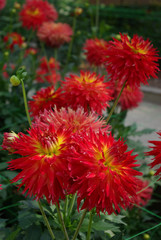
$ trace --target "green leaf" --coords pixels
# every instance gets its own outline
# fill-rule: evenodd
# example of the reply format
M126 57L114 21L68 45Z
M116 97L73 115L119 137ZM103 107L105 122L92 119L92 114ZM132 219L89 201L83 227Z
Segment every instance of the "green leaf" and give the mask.
M6 240L16 240L16 238L21 229L22 228L18 228L10 234L9 235Z
M112 214L110 215L105 215L105 218L110 221L115 223L127 225L126 223L121 220L126 217L122 215L118 215Z
M33 226L27 229L27 232L25 240L40 240L40 238L42 233L41 232L41 228L39 226L33 225Z
M98 221L100 222L96 222L92 224L92 229L96 230L97 231L105 231L110 230L116 232L120 232L120 231L119 227L114 225L115 224L104 222L106 221Z
M26 229L34 223L35 223L36 219L37 221L36 215L30 212L29 212L22 210L23 211L19 211L18 214L18 218L19 224L22 229Z

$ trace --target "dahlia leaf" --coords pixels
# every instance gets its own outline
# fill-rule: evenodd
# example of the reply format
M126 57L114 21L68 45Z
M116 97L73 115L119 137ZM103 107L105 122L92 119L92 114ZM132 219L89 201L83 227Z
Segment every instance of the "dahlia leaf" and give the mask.
M98 221L100 222L96 222L92 224L92 229L98 231L105 231L110 230L116 232L120 232L120 231L119 227L111 223L108 223L104 221Z

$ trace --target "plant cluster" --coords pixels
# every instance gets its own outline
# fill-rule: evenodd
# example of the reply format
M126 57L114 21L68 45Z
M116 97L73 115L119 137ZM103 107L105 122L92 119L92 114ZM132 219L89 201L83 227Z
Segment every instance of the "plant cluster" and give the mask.
M140 88L141 84L148 84L148 80L152 77L156 78L159 70L159 55L149 39L145 40L136 34L130 38L127 33L121 33L109 41L96 37L99 27L99 2L97 2L95 37L85 38L81 48L83 55L72 55L74 45L76 41L76 25L83 12L83 8L77 7L72 10L73 26L65 22L59 22L59 15L56 7L47 0L26 0L22 5L15 1L11 12L10 21L13 13L15 17L15 23L9 22L1 33L1 46L3 50L1 54L1 66L2 74L1 78L2 90L1 95L6 101L0 105L2 122L1 129L4 133L2 137L2 161L0 165L0 184L1 210L3 210L0 221L0 233L3 239L32 239L36 240L57 239L88 239L130 239L140 236L147 240L150 236L147 232L160 226L150 216L161 218L158 214L144 208L151 199L154 188L161 175L161 141L151 141L151 151L145 150L141 144L132 140L130 136L151 132L148 128L139 133L135 125L125 127L124 122L128 110L138 106L142 100L143 94ZM139 225L129 222L136 219L136 215L139 221L147 222L148 227L143 231ZM5 7L6 1L0 1L0 8L2 12L2 20L5 19ZM73 64L74 57L79 59ZM151 157L150 164L147 156ZM142 161L137 160L139 155ZM62 56L60 51L65 51ZM17 30L21 27L21 33ZM80 60L81 64L77 64Z

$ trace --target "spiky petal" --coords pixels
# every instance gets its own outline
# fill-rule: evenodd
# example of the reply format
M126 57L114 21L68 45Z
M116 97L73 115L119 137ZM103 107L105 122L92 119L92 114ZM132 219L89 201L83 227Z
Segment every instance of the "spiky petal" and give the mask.
M57 70L60 68L60 64L52 57L48 60L44 57L40 59L40 63L37 70L36 71L36 80L39 82L44 82L46 81L50 83L50 84L54 84L59 81L60 81L61 77Z
M58 18L58 14L56 10L53 5L49 4L48 1L38 0L29 0L24 4L22 9L20 12L20 20L22 23L23 27L25 27L29 29L35 29L39 28L42 24L43 22L50 21L54 21Z
M56 90L55 90L54 86L50 86L52 87L43 88L38 91L37 92L32 98L33 98L33 101L29 101L30 112L32 113L31 116L35 116L39 115L39 113L44 111L44 109L48 109L48 110L55 107L55 105L58 109L62 107L64 103L63 97L62 93L60 89Z
M155 175L159 175L161 180L161 165L160 167L161 163L161 140L157 141L150 141L148 142L153 144L154 145L149 147L152 149L152 150L148 152L144 153L149 156L153 156L152 160L153 161L149 164L151 168L153 168L157 169ZM161 139L161 131L156 134L158 134L160 139Z
M13 50L15 45L16 45L20 47L21 47L24 42L24 41L23 37L19 34L15 32L11 32L13 33L7 33L7 35L5 35L3 39L4 41L5 43L6 41L7 47L8 48L10 49Z
M13 132L5 132L4 135L2 147L3 150L7 150L9 153L13 153L15 151L12 147L12 143L18 138L19 138L18 134L16 134L16 133L12 131Z
M84 200L83 204L82 209L86 209L90 210L96 208L98 215L100 211L110 214L117 211L120 212L120 207L125 208L129 206L130 202L136 198L136 194L137 188L135 181L136 181L136 175L142 175L141 173L133 169L134 167L139 166L135 162L136 155L132 155L132 151L127 151L127 147L121 139L117 141L110 135L101 132L97 135L91 131L91 135L75 136L75 142L79 143L80 149L76 151L73 150L73 157L69 158L70 163L69 167L73 180L73 184L71 188L71 192L73 193L77 192L78 198L78 209L81 201Z
M66 77L65 82L64 82L62 87L65 93L67 105L72 108L76 110L80 106L84 108L85 111L95 111L99 114L109 106L109 102L112 98L111 95L111 91L108 87L111 85L107 82L104 82L104 77L103 77L94 73L80 71L80 75L72 74L68 77Z
M142 101L144 95L143 94L143 93L139 87L135 87L131 88L128 84L123 90L123 91L119 99L119 103L121 107L122 110L126 110L134 108L138 106ZM116 99L120 92L122 87L117 81L116 85L113 87L114 95L114 99Z
M99 132L99 129L103 129L101 130L104 131L108 132L109 130L109 126L107 126L105 121L97 117L99 116L94 113L95 112L89 112L91 113L84 112L83 108L78 108L76 111L70 108L64 109L66 108L62 108L58 111L55 107L54 111L50 110L49 111L45 110L44 112L40 114L38 118L36 118L36 123L39 124L39 122L50 125L48 124L54 123L54 125L55 129L64 128L69 129L74 133L79 133L84 131L88 132L91 128L94 132Z
M147 204L151 198L153 190L153 188L149 186L148 188L149 182L148 180L143 180L138 178L137 180L136 178L136 184L138 188L136 198L134 202L130 204L130 208L132 208L136 205L135 204L139 206L143 206L147 205Z
M68 151L67 143L69 142L70 135L69 131L66 131L62 129L56 130L54 129L54 125L50 125L44 129L39 126L34 126L28 131L28 135L21 133L19 134L19 138L13 142L12 147L16 150L13 152L22 156L9 162L9 169L14 170L20 170L19 174L11 182L16 182L21 180L19 187L24 186L23 193L27 192L27 195L33 196L37 199L43 198L44 195L50 204L51 200L54 203L58 202L60 198L65 199L65 189L67 186L69 176L67 166L67 160L66 151Z
M42 25L39 29L37 33L38 38L42 41L46 43L48 45L52 47L56 47L57 48L64 44L65 43L67 43L71 41L71 37L73 33L72 29L68 24L64 23L44 22Z
M108 44L105 40L101 39L100 39L94 38L96 39L87 39L84 45L85 54L87 57L88 62L92 65L99 66L101 66L104 62L104 53L108 45Z
M113 41L110 41L107 48L105 52L106 58L106 63L107 71L111 76L111 80L115 81L119 80L122 85L127 79L127 85L133 87L140 86L140 84L148 84L147 80L151 77L157 78L156 74L159 70L157 61L159 59L157 51L153 47L153 46L149 40L145 40L137 35L134 35L130 41L126 34L121 34L121 40L113 39Z

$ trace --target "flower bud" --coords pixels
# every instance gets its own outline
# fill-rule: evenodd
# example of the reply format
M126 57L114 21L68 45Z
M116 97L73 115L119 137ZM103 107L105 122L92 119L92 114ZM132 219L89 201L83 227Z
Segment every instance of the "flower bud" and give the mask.
M9 56L9 52L7 51L5 51L4 54L5 57L8 57Z
M16 139L16 138L20 138L19 137L16 133L12 131L13 132L8 132L10 133L6 132L4 133L4 137L2 146L3 150L7 150L9 153L13 153L15 150L12 145L13 143Z
M143 237L143 239L148 240L150 239L150 235L148 234L144 234Z
M10 79L10 81L13 87L14 86L18 86L20 83L20 81L18 77L14 75L12 75Z
M22 48L26 48L27 47L27 43L23 42L25 43L22 43Z
M21 5L17 2L14 3L14 8L16 9L20 9L21 7Z
M150 176L152 176L156 173L155 172L154 170L150 170L149 173Z
M83 10L82 8L78 7L76 8L75 8L74 12L75 16L78 16L82 14Z
M12 13L16 13L16 9L14 8L12 9L11 10Z

